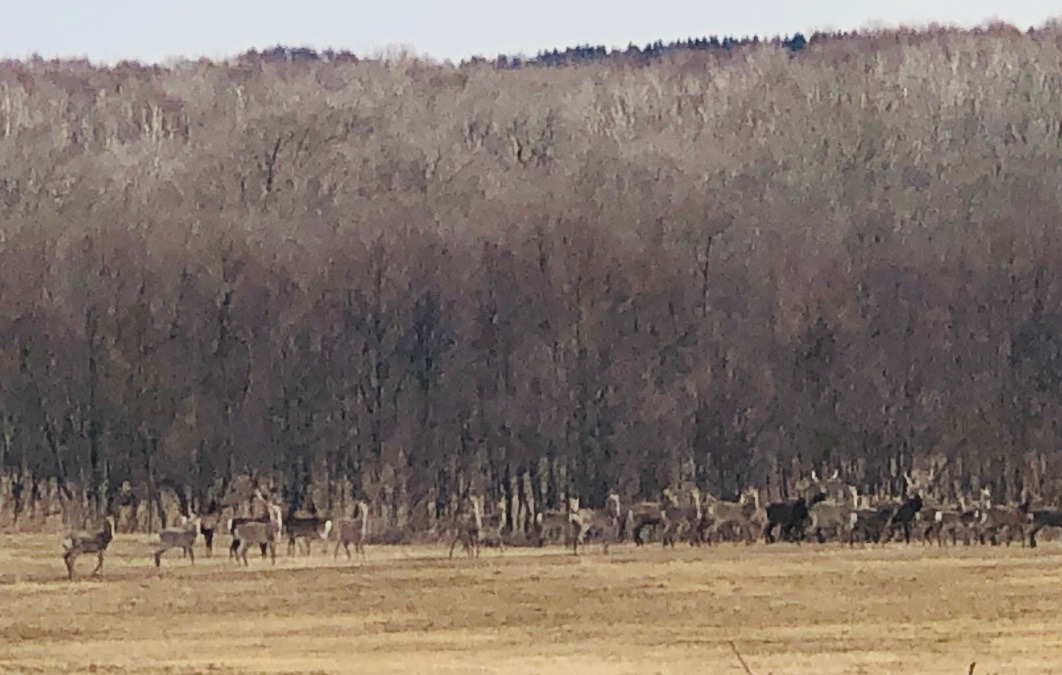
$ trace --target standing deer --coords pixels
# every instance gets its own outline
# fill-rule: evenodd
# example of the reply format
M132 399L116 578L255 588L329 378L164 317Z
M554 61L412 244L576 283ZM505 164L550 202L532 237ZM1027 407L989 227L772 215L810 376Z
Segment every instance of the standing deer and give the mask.
M1028 515L1031 525L1028 534L1029 546L1034 549L1037 545L1036 536L1042 529L1049 527L1062 528L1062 512L1056 509L1040 509L1031 511Z
M455 532L449 551L449 558L452 559L454 550L459 541L462 545L462 549L467 552L469 557L479 557L480 549L480 536L483 528L482 499L477 495L469 495L467 499L472 511L459 516L455 519L454 528Z
M79 555L87 553L97 553L98 563L91 576L102 576L104 554L114 537L114 533L116 528L114 516L107 516L102 530L94 533L79 532L69 535L63 543L64 549L63 559L68 571L68 578L72 581L75 560Z
M704 513L711 523L708 535L708 539L720 533L724 527L735 527L741 532L747 544L751 544L758 535L753 531L763 523L759 499L759 491L753 488L747 488L741 492L738 503L718 500L709 495Z
M368 504L364 501L358 501L355 506L351 518L340 519L337 525L337 542L334 552L334 559L337 555L341 545L344 549L349 560L351 557L349 545L354 543L355 551L360 557L365 558L364 545L368 538L370 521Z
M999 532L1005 532L1006 536L1005 544L1009 547L1016 533L1024 548L1026 544L1025 529L1028 519L1027 513L1029 506L1027 500L1020 508L992 504L991 491L988 487L981 489L981 497L980 508L981 516L977 523L980 543L984 544L987 537L993 545L997 545Z
M159 543L154 553L154 559L156 567L161 567L161 556L168 550L174 548L181 548L184 554L190 558L190 562L194 565L194 544L201 531L201 519L193 513L191 518L183 518L184 522L183 527L163 529L159 533Z
M312 541L317 538L327 541L333 525L332 519L316 517L318 516L303 517L295 515L295 510L293 505L289 510L287 517L284 522L286 523L285 529L288 537L288 555L292 556L297 548L297 540L302 538L305 542L307 555L311 554Z
M604 553L607 554L611 542L619 538L620 523L622 514L619 495L611 492L606 501L606 509L594 509L580 508L578 497L568 499L568 513L572 540L573 554L578 555L578 547L591 532L598 532L602 539Z
M570 532L568 515L566 511L546 511L536 513L534 524L534 531L538 546L543 547L547 541L552 541L562 538L566 547L569 542Z
M630 529L635 546L643 546L642 532L647 527L655 527L665 525L664 510L667 504L677 504L677 498L670 489L664 489L661 501L643 501L635 504L627 511L626 518L622 519L620 536L621 540L626 529Z

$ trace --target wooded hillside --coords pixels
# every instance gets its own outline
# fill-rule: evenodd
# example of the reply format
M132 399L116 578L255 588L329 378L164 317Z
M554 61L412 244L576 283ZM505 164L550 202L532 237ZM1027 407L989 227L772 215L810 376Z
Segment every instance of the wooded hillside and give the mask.
M487 496L512 498L517 520L572 493L598 505L610 489L633 499L688 480L721 497L753 484L777 498L802 470L836 470L868 490L900 491L904 469L948 461L941 496L989 485L998 498L1015 498L1025 488L1049 500L1062 498L1062 32L1056 25L1023 34L1005 27L813 37L801 51L766 42L725 49L672 49L652 59L583 59L561 67L502 67L496 62L442 65L407 59L269 59L250 54L227 63L187 62L170 68L40 61L0 63L0 526L42 524L59 497L90 512L136 503L159 505L167 488L186 493L198 509L223 498L241 475L274 484L290 504L336 510L361 496L395 528L423 528L449 511L469 485ZM144 508L137 527L175 516Z

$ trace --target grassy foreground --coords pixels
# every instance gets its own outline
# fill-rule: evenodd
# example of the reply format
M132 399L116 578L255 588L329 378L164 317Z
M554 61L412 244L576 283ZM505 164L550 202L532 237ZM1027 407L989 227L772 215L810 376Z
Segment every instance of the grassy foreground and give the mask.
M83 579L96 563L94 557L79 558L75 583L66 581L58 536L0 536L0 672L421 673L509 672L590 673L746 673L735 647L752 673L967 673L973 661L976 673L1048 673L1062 670L1062 545L1047 542L1037 549L978 547L939 550L919 545L849 550L841 546L733 545L702 550L618 547L606 558L596 546L578 559L560 549L483 551L480 560L446 559L445 547L370 547L365 562L335 561L318 546L312 556L280 557L275 568L255 557L247 570L228 561L223 539L218 557L198 557L194 567L171 550L157 572L150 561L151 538L119 535L106 558L103 580Z

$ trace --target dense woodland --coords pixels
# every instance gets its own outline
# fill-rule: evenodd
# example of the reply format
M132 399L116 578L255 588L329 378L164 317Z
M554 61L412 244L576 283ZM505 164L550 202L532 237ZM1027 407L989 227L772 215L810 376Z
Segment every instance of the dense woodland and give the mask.
M295 507L339 511L360 497L392 529L425 529L449 515L467 490L510 501L515 527L570 493L598 506L611 489L632 500L687 482L725 498L752 484L777 499L807 470L834 471L868 491L899 493L904 470L940 467L939 499L989 486L997 498L1016 499L1024 489L1051 503L1062 497L1062 26L1051 24L1026 34L1002 25L975 31L932 29L765 41L697 42L610 54L586 47L564 56L438 64L399 55L373 60L281 50L219 62L187 61L164 67L32 59L0 63L0 527L68 527L120 508L141 507L122 528L152 528L175 518L172 494L200 512L256 480Z

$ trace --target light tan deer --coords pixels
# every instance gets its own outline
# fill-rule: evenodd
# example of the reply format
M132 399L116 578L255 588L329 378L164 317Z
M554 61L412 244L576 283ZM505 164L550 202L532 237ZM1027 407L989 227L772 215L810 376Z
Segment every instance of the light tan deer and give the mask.
M190 557L190 562L194 566L194 545L196 540L201 532L201 519L193 513L191 518L181 517L184 522L183 527L163 529L159 533L159 543L154 553L154 559L156 567L160 567L162 554L173 548L181 548L185 555Z
M606 507L602 509L593 509L581 508L577 497L568 499L568 512L573 550L573 554L578 555L578 547L590 533L596 532L602 537L603 551L606 555L611 543L619 540L620 519L622 513L619 496L612 492L606 500Z

